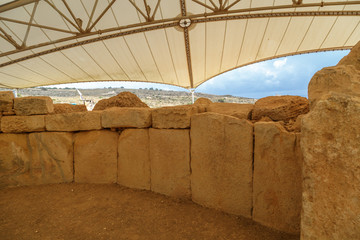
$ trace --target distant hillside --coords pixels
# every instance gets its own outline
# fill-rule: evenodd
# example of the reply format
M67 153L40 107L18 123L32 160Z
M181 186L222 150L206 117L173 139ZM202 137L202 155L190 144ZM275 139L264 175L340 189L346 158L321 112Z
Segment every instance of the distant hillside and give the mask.
M152 108L165 106L182 105L191 104L191 93L184 91L169 91L158 89L136 89L114 88L103 88L101 89L79 89L85 99L97 102L102 99L108 98L116 95L121 92L127 91L135 94L144 102ZM49 96L53 99L54 103L65 103L82 104L79 94L75 88L51 88L42 87L38 88L19 89L18 94L21 96ZM257 99L253 99L241 97L236 97L229 95L215 95L199 93L195 93L195 99L202 97L208 98L214 102L243 103L254 103Z

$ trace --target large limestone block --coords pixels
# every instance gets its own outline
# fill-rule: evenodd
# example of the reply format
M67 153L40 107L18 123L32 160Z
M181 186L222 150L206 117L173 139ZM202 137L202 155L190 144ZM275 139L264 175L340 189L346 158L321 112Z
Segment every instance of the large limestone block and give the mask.
M1 131L7 133L15 133L28 132L32 132L45 131L45 116L43 115L37 115L35 116L5 116L1 118Z
M254 161L253 196L253 220L278 230L290 233L300 233L300 228L301 199L302 191L302 156L300 146L300 134L290 133L285 130L279 123L269 122L259 122L254 125L255 140Z
M317 103L310 113L303 118L301 145L304 156L303 183L303 201L301 223L301 234L303 240L322 239L343 239L352 240L359 239L360 233L360 136L360 98L339 94L332 94L325 97Z
M360 40L352 49L349 54L341 59L337 65L337 66L342 65L353 65L356 69L356 70L360 71Z
M93 130L97 130L101 129L101 112L75 112L73 113L67 113L61 114L47 115L45 119L46 125L46 131L80 131Z
M213 112L231 116L242 119L251 119L251 115L254 108L254 104L248 104L228 103L212 103L207 106L207 112Z
M339 66L324 68L316 73L312 78L309 84L308 89L308 95L311 106L312 107L325 95L331 92L341 93L353 95L360 96L360 71L355 68L355 66L349 65L339 65Z
M73 141L71 133L56 133L44 132L42 133L20 134L0 134L0 187L56 183L73 182Z
M152 123L151 114L151 108L125 108L113 107L115 108L110 108L103 111L101 117L102 126L105 128L125 128L123 127L144 128L151 127L151 121Z
M57 114L65 113L78 112L87 112L87 110L86 106L82 104L82 105L64 104L53 104L54 108L54 113Z
M151 173L151 190L166 195L179 198L190 198L191 193L190 186L190 143L189 130L171 129L150 129L150 151Z
M118 133L107 130L102 130L98 131L93 131L76 133L74 143L74 152L75 182L84 183L116 183L117 179L117 155Z
M49 97L43 96L39 96L37 97L27 97L15 98L14 101L14 108L16 115L40 115L52 113L54 112L54 108L52 99Z
M183 105L185 106L180 106L166 107L158 108L153 110L152 115L153 128L168 129L175 128L182 129L186 128L190 128L190 120L191 116L197 113L198 113L198 107L189 105L187 106Z
M272 96L259 99L255 102L254 109L252 115L252 120L260 120L263 118L269 118L274 121L288 121L291 119L295 119L302 114L306 114L309 110L309 102L306 98L298 96L291 96L287 95L285 96Z
M218 209L233 214L240 215L251 218L252 200L252 166L253 144L253 125L246 120L214 113L205 113L192 116L191 123L191 167L192 171L191 178L192 200L195 202L208 207Z
M14 97L14 95L12 91L0 91L0 112L7 112L12 111L13 107Z
M149 135L149 129L125 129L121 134L119 138L118 147L118 183L122 185L127 187L141 189L150 190L150 162Z

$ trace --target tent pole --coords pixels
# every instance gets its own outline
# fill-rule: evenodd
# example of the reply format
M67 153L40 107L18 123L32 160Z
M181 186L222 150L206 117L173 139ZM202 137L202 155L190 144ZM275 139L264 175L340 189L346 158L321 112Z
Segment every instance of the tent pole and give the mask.
M192 96L192 104L194 104L195 100L195 89L189 89L190 92Z

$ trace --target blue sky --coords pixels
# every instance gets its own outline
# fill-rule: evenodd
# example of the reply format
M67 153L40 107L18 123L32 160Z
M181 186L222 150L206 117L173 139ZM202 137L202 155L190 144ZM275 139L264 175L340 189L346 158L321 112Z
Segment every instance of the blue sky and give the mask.
M205 93L221 95L230 95L253 98L260 98L268 96L281 95L297 95L307 97L307 86L312 76L318 71L325 67L336 65L340 59L349 53L349 51L333 51L326 52L307 54L292 56L256 63L227 72L209 80L198 87L195 91ZM74 84L56 85L56 87L98 88L110 87L141 88L150 88L150 87L167 90L186 91L182 88L160 84L121 82L101 82L99 83L88 83Z

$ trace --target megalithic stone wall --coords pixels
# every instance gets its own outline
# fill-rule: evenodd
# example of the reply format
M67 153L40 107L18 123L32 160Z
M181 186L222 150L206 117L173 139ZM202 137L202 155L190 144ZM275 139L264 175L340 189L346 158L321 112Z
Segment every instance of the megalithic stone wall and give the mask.
M117 183L127 187L148 190L176 198L190 199L202 205L249 218L276 229L293 233L298 229L297 221L300 210L297 197L302 191L297 184L301 166L296 165L298 148L294 141L294 137L283 137L281 143L273 146L254 140L254 125L251 121L253 106L249 105L216 103L212 104L171 107L157 109L143 108L114 108L101 111L85 112L73 112L74 109L56 114L52 112L52 102L47 98L31 98L14 100L11 92L0 93L0 120L1 124L0 141L0 187L70 182L89 183ZM273 206L271 202L264 205L258 204L269 199L260 194L253 194L263 192L264 188L269 188L278 195L280 205L294 207L287 212L281 208L280 214L269 211ZM254 147L259 150L259 147L272 154L272 158L254 158ZM264 180L263 184L253 184L258 179ZM293 136L296 134L280 133L285 136ZM263 172L260 177L257 173L260 168ZM286 175L283 169L292 169ZM264 137L273 135L265 131ZM283 158L284 152L289 159ZM258 206L266 206L265 210ZM279 179L273 178L274 173Z

